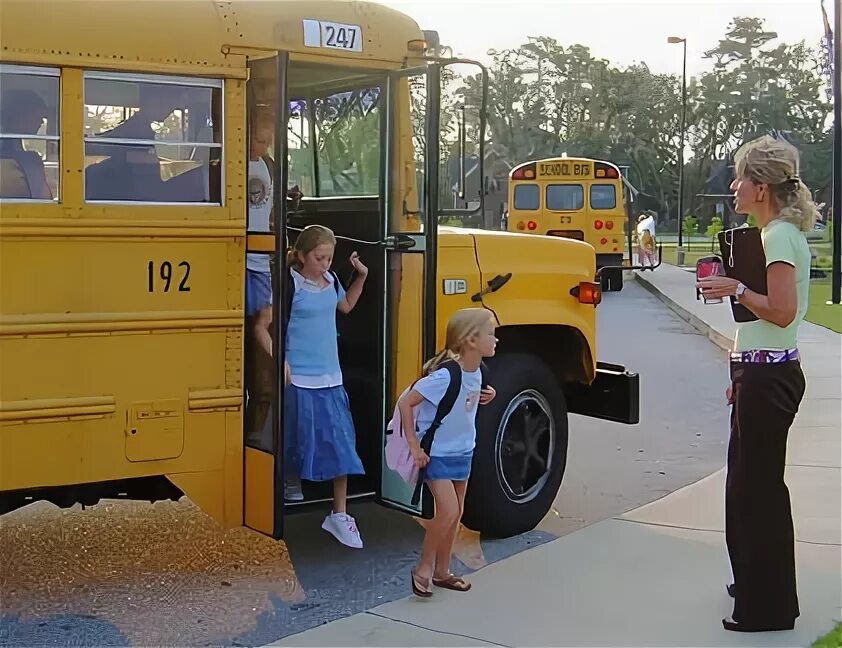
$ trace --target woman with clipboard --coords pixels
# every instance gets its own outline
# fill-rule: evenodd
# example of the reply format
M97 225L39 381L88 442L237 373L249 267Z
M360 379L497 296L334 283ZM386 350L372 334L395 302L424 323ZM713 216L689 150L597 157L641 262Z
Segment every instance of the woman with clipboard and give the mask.
M753 215L760 227L765 258L767 295L752 291L736 278L716 275L699 280L697 286L706 298L733 297L758 318L739 325L730 364L731 385L725 393L732 408L726 484L726 540L735 582L726 589L735 600L732 617L722 621L726 630L752 632L792 629L799 614L794 557L794 533L788 489L784 481L787 435L806 389L796 344L797 332L807 310L811 255L803 232L812 229L816 211L808 189L799 178L799 154L791 144L766 135L742 146L735 155L735 179L731 186L737 213Z

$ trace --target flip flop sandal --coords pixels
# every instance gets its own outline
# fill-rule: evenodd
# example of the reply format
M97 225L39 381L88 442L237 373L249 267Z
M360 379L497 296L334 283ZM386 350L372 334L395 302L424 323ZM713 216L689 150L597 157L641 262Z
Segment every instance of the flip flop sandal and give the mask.
M437 578L433 577L432 580L433 585L442 588L460 592L466 592L471 589L472 584L453 574L449 574L446 578Z
M414 567L411 571L411 582L412 590L413 594L419 597L424 598L428 598L433 596L433 592L428 590L423 589L418 585L418 581L416 579L416 573Z

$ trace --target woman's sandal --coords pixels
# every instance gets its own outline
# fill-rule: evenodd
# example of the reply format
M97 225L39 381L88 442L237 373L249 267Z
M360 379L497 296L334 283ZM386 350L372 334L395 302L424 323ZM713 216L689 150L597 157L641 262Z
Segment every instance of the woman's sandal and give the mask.
M432 580L433 585L442 588L460 592L466 592L471 589L471 584L460 577L453 574L449 574L444 578L439 578L433 577Z
M412 590L413 594L419 597L423 598L427 598L432 597L433 593L431 590L423 589L419 586L419 582L416 578L416 572L414 568L411 571L411 582Z

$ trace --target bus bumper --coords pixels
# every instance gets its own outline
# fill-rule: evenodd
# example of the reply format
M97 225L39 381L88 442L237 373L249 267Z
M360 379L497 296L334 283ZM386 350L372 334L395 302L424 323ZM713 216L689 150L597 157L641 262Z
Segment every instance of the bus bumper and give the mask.
M596 253L596 267L599 268L606 266L623 266L623 253Z
M564 388L569 412L595 418L632 425L639 423L639 375L627 370L624 366L598 362L596 376L591 384L570 383Z

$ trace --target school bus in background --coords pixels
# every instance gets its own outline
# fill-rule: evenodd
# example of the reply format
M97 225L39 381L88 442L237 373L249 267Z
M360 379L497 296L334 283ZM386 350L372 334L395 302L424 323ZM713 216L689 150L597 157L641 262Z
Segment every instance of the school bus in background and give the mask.
M601 272L603 288L607 290L620 290L622 286L623 253L628 225L627 202L620 169L612 163L593 159L560 157L527 162L516 166L509 172L507 229L511 231L545 235L585 241L595 248L597 268L607 267Z
M464 520L469 527L502 537L531 529L545 516L559 488L566 464L568 411L633 424L638 418L638 376L619 366L597 364L594 248L577 240L438 227L439 141L442 69L466 66L488 83L480 64L440 58L435 32L423 32L409 16L377 4L331 0L188 2L61 0L0 0L1 139L0 232L0 513L43 499L63 507L120 497L153 501L187 497L226 527L243 525L279 539L286 514L330 498L329 484L306 484L303 505L283 502L283 394L277 378L284 361L283 343L262 356L245 309L244 272L247 251L272 258L274 340L280 340L286 305L286 246L307 223L323 223L339 235L335 269L346 279L350 251L359 250L371 273L355 312L339 319L340 356L367 475L350 480L349 492L415 515L430 516L431 498L411 507L409 488L383 465L385 422L398 395L443 340L445 322L460 307L486 307L498 319L498 354L490 364L498 398L478 415L478 442ZM248 179L251 121L268 114L274 127L272 225L269 233L248 223L250 202L266 199L266 188ZM35 151L44 164L52 198L35 198L30 190ZM15 125L24 97L44 115L37 128ZM288 201L286 189L298 183L305 197ZM418 123L427 130L423 147L412 134ZM486 94L479 98L483 131Z

